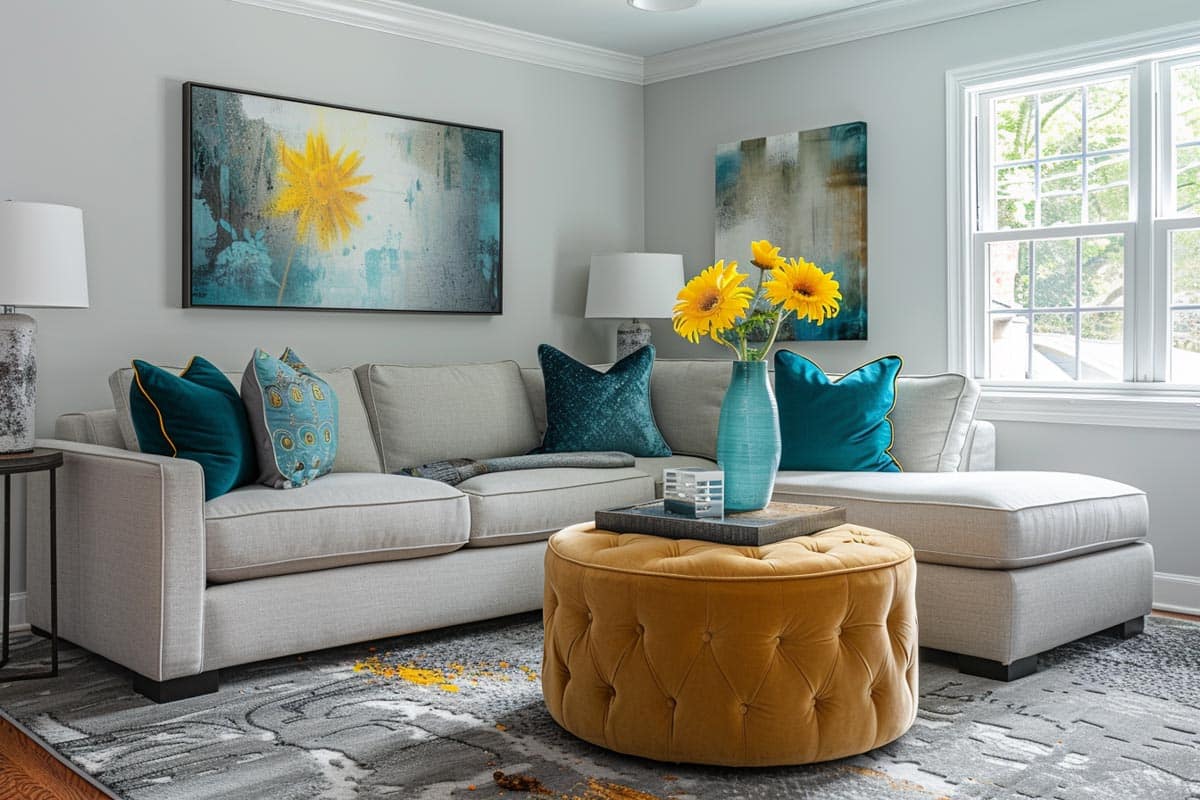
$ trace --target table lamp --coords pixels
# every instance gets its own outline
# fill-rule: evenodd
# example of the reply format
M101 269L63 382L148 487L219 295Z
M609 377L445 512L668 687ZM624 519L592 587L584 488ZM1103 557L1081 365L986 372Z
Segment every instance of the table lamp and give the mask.
M35 319L27 315L16 313L16 307L88 307L88 301L82 211L78 208L42 203L0 201L0 391L5 399L4 411L0 416L0 456L33 450L36 391Z
M641 319L670 318L677 295L684 285L683 256L676 254L652 253L608 253L593 255L590 266L585 318L616 318L627 319L617 329L617 359L621 359L650 343L652 330Z

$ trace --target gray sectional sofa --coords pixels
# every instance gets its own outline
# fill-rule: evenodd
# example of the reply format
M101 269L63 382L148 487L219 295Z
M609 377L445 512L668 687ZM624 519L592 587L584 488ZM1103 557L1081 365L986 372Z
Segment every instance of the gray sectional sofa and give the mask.
M727 361L658 361L650 390L657 422L676 455L617 469L549 469L479 475L455 487L390 472L439 459L519 454L537 446L546 420L541 372L511 363L436 366L366 365L321 373L340 397L340 448L333 473L297 490L247 486L205 503L201 469L194 462L139 453L128 414L129 369L112 374L114 409L66 414L57 421L56 438L38 443L67 453L59 478L59 629L63 637L132 670L136 689L159 702L216 689L221 667L541 608L544 539L566 525L591 519L595 510L651 499L659 490L663 466L713 464L718 412L731 369ZM779 473L776 499L846 505L849 520L900 535L913 543L918 555L918 601L921 645L957 653L964 670L1008 680L1033 670L1038 652L1105 628L1133 634L1151 607L1152 558L1146 497L1133 487L1093 477L1055 473L994 472L994 428L974 419L979 387L960 375L901 377L894 415L896 455L905 473ZM28 481L28 614L35 628L49 628L47 478Z

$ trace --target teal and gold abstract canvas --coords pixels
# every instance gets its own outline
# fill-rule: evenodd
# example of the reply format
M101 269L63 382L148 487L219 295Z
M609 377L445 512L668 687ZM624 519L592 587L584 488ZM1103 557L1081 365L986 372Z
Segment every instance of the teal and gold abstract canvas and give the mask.
M502 131L325 105L244 91L190 83L184 85L185 190L183 306L253 307L497 314L501 312Z
M779 247L785 256L805 259L834 274L843 296L840 313L820 326L796 323L790 318L779 334L778 340L866 340L867 332L867 123L853 122L820 129L746 140L719 146L716 157L716 258L744 260L745 242L766 239Z

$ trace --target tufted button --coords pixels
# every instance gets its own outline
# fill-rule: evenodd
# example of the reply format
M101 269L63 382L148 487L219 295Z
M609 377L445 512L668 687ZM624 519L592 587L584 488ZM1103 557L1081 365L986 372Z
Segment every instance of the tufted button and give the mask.
M592 621L593 617L592 613L589 610L586 615L586 617L589 622Z
M843 633L843 628L840 626L836 626L832 632L835 637L841 637Z
M667 706L673 710L677 704L675 698L667 698Z
M636 631L639 635L644 634L645 630L645 626L641 624L637 624L635 629Z
M749 706L746 704L742 704L739 709L741 714L747 714L749 710Z
M710 631L705 631L702 635L702 641L708 642L712 640L712 635Z

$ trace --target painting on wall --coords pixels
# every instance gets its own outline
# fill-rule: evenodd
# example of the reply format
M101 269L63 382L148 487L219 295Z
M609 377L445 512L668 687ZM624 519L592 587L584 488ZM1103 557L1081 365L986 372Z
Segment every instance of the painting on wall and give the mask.
M780 332L779 340L866 340L867 334L867 123L855 122L819 129L746 140L721 146L716 154L716 256L744 261L742 254L748 241L764 238L781 247L782 254L802 258L834 272L843 296L840 315L820 325L787 326Z
M188 82L184 87L184 306L500 314L502 306L502 131L354 109Z

